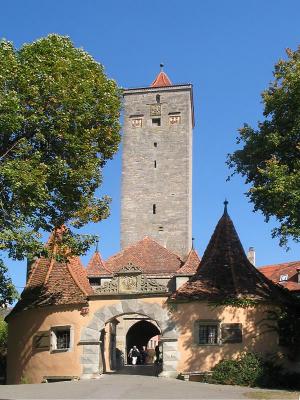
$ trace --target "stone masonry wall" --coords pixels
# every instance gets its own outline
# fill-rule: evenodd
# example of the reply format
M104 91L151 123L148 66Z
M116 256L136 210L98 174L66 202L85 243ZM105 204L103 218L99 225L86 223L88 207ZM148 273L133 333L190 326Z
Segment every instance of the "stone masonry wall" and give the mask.
M122 182L121 219L121 247L123 248L141 239L146 236L150 236L164 246L183 257L187 255L191 248L192 224L191 220L192 206L192 112L191 85L183 85L164 88L149 88L124 91L124 130ZM157 94L160 95L159 103L161 107L161 126L154 126L151 118L160 118L149 114L151 105L158 104ZM170 124L170 115L180 116L181 120L179 124ZM141 127L132 127L132 119L141 119ZM156 213L152 213L154 204Z

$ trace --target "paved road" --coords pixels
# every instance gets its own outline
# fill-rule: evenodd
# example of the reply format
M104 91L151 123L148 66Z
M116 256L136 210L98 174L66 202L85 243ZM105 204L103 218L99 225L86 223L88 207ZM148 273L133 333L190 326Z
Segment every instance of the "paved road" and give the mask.
M158 378L151 376L129 375L103 375L100 379L88 381L68 382L41 384L13 385L0 386L0 399L244 399L254 395L255 389L238 387L206 384L194 382L186 382L174 379Z

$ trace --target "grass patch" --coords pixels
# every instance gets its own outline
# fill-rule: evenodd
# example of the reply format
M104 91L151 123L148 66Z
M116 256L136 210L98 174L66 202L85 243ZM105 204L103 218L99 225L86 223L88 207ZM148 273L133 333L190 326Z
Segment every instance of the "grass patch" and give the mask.
M244 393L245 396L250 399L261 400L277 400L281 399L283 400L287 399L298 400L300 399L299 394L299 392L281 391L254 391L252 392L248 392Z

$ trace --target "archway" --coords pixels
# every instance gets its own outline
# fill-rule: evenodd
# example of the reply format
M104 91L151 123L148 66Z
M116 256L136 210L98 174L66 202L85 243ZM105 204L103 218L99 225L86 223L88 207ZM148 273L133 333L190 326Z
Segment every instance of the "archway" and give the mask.
M103 372L100 367L102 363L100 359L101 352L99 351L100 337L100 333L107 322L121 315L132 313L142 315L156 322L161 332L161 341L163 345L163 354L164 360L162 376L177 376L176 368L178 361L178 345L177 347L178 332L170 314L166 307L155 303L134 299L120 300L111 305L99 308L94 314L92 319L87 326L82 328L81 336L79 344L82 346L82 354L81 358L82 372L81 379L97 378Z
M145 319L135 323L135 324L130 327L126 335L126 342L127 356L128 358L128 353L131 348L135 345L139 350L142 350L143 346L147 346L150 339L160 334L159 329L151 322ZM131 360L127 358L127 363L131 363Z

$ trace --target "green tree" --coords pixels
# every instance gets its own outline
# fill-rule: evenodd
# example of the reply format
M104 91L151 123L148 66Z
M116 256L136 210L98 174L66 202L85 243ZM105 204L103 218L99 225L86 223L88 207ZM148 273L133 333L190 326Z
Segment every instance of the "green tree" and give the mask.
M10 257L19 259L42 252L41 232L58 232L58 228L65 224L68 228L64 235L64 239L71 248L74 254L80 254L87 250L94 238L76 234L74 230L83 226L90 221L97 222L109 216L109 197L96 198L95 192L102 182L101 171L107 160L111 158L117 150L120 140L120 130L119 119L121 99L121 93L115 82L105 75L103 67L84 51L75 47L69 38L57 35L50 35L30 44L26 44L17 50L12 43L5 40L0 41L0 227L0 251L7 251Z
M251 185L246 194L254 205L254 211L261 210L267 222L274 216L280 224L272 230L272 236L280 239L280 245L287 246L288 240L300 241L300 46L297 51L287 50L288 60L281 60L275 65L274 80L262 94L262 99L264 106L264 121L259 123L257 130L246 124L239 131L239 136L236 143L243 143L243 148L228 156L227 164L234 170L233 174L238 173L246 178L246 183Z

